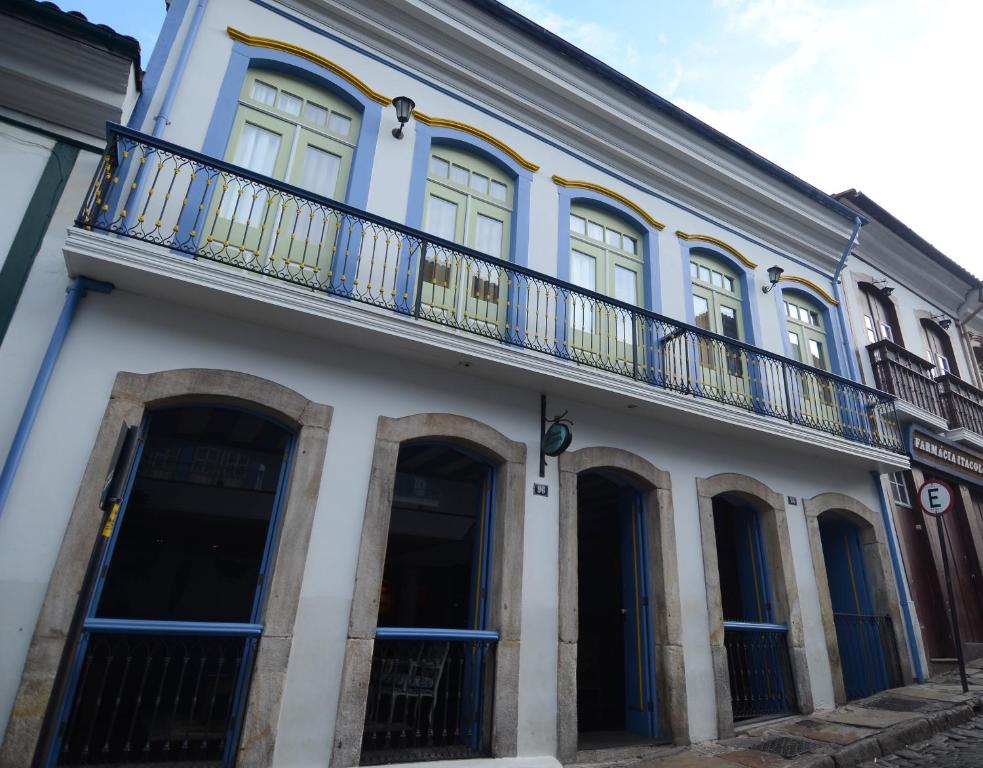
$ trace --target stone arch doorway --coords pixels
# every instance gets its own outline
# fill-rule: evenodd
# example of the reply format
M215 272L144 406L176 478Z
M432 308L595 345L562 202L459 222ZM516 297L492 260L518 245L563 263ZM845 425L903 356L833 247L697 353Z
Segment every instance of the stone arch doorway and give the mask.
M880 516L856 499L839 493L824 493L803 501L819 595L825 639L832 673L835 702L840 704L912 681L912 671L893 574L890 570L885 531Z
M442 727L428 724L440 716L439 701L451 682L460 682L453 694L475 705L478 734L467 738L463 715L457 712L448 717L449 731L459 728L447 757L463 757L477 752L503 758L517 754L517 715L526 445L510 440L492 427L464 416L430 413L379 419L358 558L331 763L336 768L360 765L371 746L375 724L381 720L421 725L422 744L412 746L401 740L395 747L427 748L438 741ZM406 606L387 605L405 560L388 556L404 545L394 540L393 532L414 536L412 515L427 511L402 497L413 477L455 481L474 490L464 527L477 532L483 522L486 537L457 535L444 524L437 526L445 543L456 538L453 555L446 546L442 565L467 570L469 584L485 590L485 596L457 612L449 608L438 615L444 623L466 625L431 628L380 625L380 619L399 625L419 621L418 588L404 588ZM432 561L412 563L423 578L440 577ZM452 653L463 645L467 646L467 658L458 652L461 665L457 678L450 675ZM393 640L404 644L386 657L383 651ZM422 759L405 751L404 760ZM391 690L381 690L388 679ZM397 617L405 607L404 621Z
M233 443L268 418L293 434L293 457L285 464L277 526L267 525L264 587L246 595L250 627L221 615L213 627L227 633L247 629L254 639L253 667L263 669L268 685L252 685L248 675L242 677L241 707L235 715L238 743L228 740L221 746L225 763L264 764L271 762L277 732L283 681L288 663L309 535L316 505L332 412L332 408L309 401L297 392L272 381L230 370L184 369L146 374L118 373L70 517L28 653L14 709L0 752L0 764L17 764L34 751L42 761L54 745L66 692L73 683L69 678L78 637L87 630L82 619L95 619L97 624L120 619L120 605L135 604L137 614L124 616L129 628L149 633L145 613L152 607L145 588L138 603L133 603L124 579L110 616L88 615L82 604L91 591L87 574L100 553L108 520L100 505L100 496L110 470L121 429L139 426L150 413L180 412L193 405L205 412L224 414L247 411L253 418L234 427ZM234 460L229 452L220 466L241 484L249 479L252 490L267 494L267 477L255 462ZM212 434L195 467L193 450L186 468L190 479L214 496L215 488L207 483L217 448ZM195 608L170 586L164 608L174 611ZM157 474L171 472L163 444ZM214 499L211 508L236 509L236 502ZM121 508L120 526L107 531L125 533L127 512ZM241 547L232 569L221 563L227 576L242 564ZM185 627L169 627L168 633L180 635ZM158 431L158 436L167 437L170 427ZM113 725L125 722L118 712ZM213 689L221 676L212 674ZM215 524L209 533L220 535ZM106 575L113 576L111 560ZM196 598L185 591L184 598Z
M719 738L732 736L735 720L812 711L812 698L805 653L804 638L783 497L753 477L727 472L697 481L712 658L714 667Z
M688 743L688 733L674 526L669 475L635 454L620 449L596 447L567 453L560 456L558 719L559 758L566 763L576 760L579 749L632 741L665 740ZM592 688L590 670L607 669L618 684ZM586 729L605 731L603 738L584 741ZM586 673L577 659L592 661Z

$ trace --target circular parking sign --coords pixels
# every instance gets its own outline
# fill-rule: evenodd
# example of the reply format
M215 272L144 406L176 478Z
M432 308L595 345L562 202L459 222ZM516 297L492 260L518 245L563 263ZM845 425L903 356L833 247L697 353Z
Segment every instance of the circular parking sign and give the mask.
M927 514L935 516L941 516L949 512L953 505L954 497L952 489L947 483L937 480L932 480L922 484L918 491L918 497L922 510Z

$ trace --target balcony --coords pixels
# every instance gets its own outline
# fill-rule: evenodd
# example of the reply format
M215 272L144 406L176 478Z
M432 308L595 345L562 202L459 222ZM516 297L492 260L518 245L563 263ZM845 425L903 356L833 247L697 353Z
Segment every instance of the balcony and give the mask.
M134 290L149 292L147 280L186 280L178 298L217 311L227 311L201 291L222 289L238 301L265 299L278 313L295 312L345 314L345 342L371 345L370 330L387 328L407 356L413 343L427 344L431 354L466 349L477 362L501 361L513 367L505 379L515 384L517 375L538 388L548 376L557 390L572 383L593 388L598 398L647 399L675 412L679 420L709 417L728 428L749 427L767 440L793 436L812 450L828 448L856 457L856 444L867 446L870 460L896 464L903 449L892 396L752 346L687 325L514 264L502 261L261 175L118 126L111 126L107 149L65 248L70 271L119 282L124 276L119 265L126 261ZM150 245L125 247L124 237ZM97 250L91 233L101 233ZM100 249L113 257L93 256Z
M947 424L938 386L932 375L933 365L890 340L881 340L867 347L878 388L899 398L896 404L900 418L909 421L915 421L936 430L944 430Z
M950 438L983 449L983 391L951 374L933 377L934 365L890 341L883 340L867 346L878 387L898 397L896 405L899 416L903 421L915 421L939 431L948 431Z

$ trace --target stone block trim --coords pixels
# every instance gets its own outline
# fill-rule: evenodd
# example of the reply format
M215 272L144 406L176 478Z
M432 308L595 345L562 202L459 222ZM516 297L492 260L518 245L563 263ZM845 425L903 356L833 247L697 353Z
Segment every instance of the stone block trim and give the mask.
M45 718L53 718L64 693L64 675L59 673L59 664L74 641L72 620L103 515L98 503L121 426L139 426L146 412L165 406L186 403L232 404L273 417L294 431L295 450L285 497L275 559L262 619L264 626L255 661L255 672L248 694L237 761L239 765L269 765L277 733L283 682L285 678L310 534L318 496L333 408L313 402L283 385L247 373L207 369L181 369L148 374L118 373L65 532L32 639L7 730L0 748L0 765L21 765L26 756L48 748L50 743L39 743Z
M911 654L904 627L896 582L891 568L886 533L881 516L855 498L839 493L823 493L803 501L803 510L806 518L813 564L816 577L824 635L831 668L835 701L838 706L847 702L841 658L836 632L827 572L819 527L820 518L827 512L836 511L859 528L864 551L864 557L873 592L872 596L876 611L890 617L904 684L913 682Z
M494 757L514 757L518 749L518 692L524 524L524 494L527 445L512 440L486 424L461 415L442 413L421 413L398 418L379 417L362 528L334 736L332 742L331 768L350 768L359 764L367 696L399 450L402 444L422 439L437 440L464 447L481 455L496 468L495 526L489 590L491 595L488 628L499 632L500 639L495 657L495 686L491 728L491 748Z
M652 602L654 643L661 730L670 734L676 744L689 744L689 729L682 646L681 610L676 553L676 539L670 475L642 457L623 449L606 447L587 447L559 456L559 592L557 693L559 705L557 716L558 757L563 763L577 760L578 738L576 671L578 634L578 473L601 468L619 473L644 490L649 568L647 591Z
M705 576L711 652L714 669L718 738L729 738L735 733L724 634L722 604L713 513L713 498L723 493L735 493L746 498L762 512L761 525L767 560L774 577L772 581L776 613L787 624L790 657L799 710L807 714L814 709L802 620L784 497L761 482L749 476L733 473L721 473L708 478L696 479Z

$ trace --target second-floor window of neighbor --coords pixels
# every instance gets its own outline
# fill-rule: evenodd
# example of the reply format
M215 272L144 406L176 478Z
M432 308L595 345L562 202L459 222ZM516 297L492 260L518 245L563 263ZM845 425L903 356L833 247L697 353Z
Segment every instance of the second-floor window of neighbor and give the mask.
M880 340L885 340L896 342L897 338L895 331L893 317L893 311L882 297L876 287L870 286L862 289L864 299L867 310L864 315L864 329L868 343L874 343Z
M692 253L690 260L694 313L694 321L696 326L733 339L744 340L741 286L737 273L727 266L715 260Z
M830 370L826 331L824 327L823 314L815 303L797 295L785 295L784 300L789 342L794 359L825 371Z
M570 214L570 282L580 287L606 295L630 305L637 306L642 304L643 266L641 233L620 219L589 207L573 205ZM571 325L574 332L574 346L592 348L600 343L602 348L608 348L601 339L608 339L612 336L622 342L631 339L632 320L629 314L618 312L602 312L595 301L588 299L580 300L573 298L569 308Z
M250 71L243 85L225 159L238 166L288 183L320 196L343 201L347 192L350 169L360 128L360 115L357 110L328 91L301 80L267 71ZM312 211L302 201L274 199L259 185L229 180L224 190L216 190L215 238L237 245L241 244L257 258L289 258L296 263L303 259L305 268L311 271L330 268L317 261L328 257L329 248L309 249L311 253L298 257L296 248L290 249L291 235L297 236L302 226L304 237L309 237L307 222ZM324 209L325 216L315 216L313 237L323 240L335 234L336 218Z
M942 330L938 328L930 321L925 321L923 325L927 342L927 359L933 364L932 376L936 377L952 373L952 368L949 341Z
M498 166L473 154L441 145L435 145L429 159L424 218L424 229L432 235L498 259L509 260L514 197L514 185L511 178ZM499 267L478 259L468 258L448 249L432 245L427 251L424 267L423 301L432 311L453 315L461 322L504 327L507 277Z

